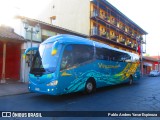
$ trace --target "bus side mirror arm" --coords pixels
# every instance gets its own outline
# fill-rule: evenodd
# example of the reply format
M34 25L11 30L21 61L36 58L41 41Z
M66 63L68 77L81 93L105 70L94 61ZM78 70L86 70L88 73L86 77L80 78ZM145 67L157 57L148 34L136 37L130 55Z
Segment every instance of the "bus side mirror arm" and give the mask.
M57 54L57 51L59 43L57 40L55 43L54 41L54 45L52 47L51 55L53 56Z
M23 58L25 59L28 52L36 50L38 50L38 47L34 47L26 49L24 53L23 54Z

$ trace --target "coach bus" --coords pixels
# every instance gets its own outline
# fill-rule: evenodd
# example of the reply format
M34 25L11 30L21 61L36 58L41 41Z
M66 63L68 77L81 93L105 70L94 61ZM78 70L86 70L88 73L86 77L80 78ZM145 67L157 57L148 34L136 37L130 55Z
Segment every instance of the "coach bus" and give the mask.
M132 84L134 80L138 80L140 78L140 74L139 55L135 54L114 48L108 45L97 42L87 39L75 36L69 35L60 35L51 37L46 40L40 44L39 48L30 48L24 53L24 57L30 50L38 50L34 55L29 75L29 90L32 92L36 92L44 94L59 95L71 93L80 91L84 91L87 93L92 93L98 88L106 86L114 85L122 83L127 83Z

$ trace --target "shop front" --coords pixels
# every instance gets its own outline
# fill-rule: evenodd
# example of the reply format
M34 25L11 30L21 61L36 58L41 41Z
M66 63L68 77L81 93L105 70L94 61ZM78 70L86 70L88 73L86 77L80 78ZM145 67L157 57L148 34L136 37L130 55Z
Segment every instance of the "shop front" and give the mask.
M149 74L151 70L158 70L158 60L155 58L151 56L143 56L143 73L144 75L148 75Z
M23 37L20 36L15 33L14 32L12 28L4 27L0 27L0 81L1 79L0 83L4 83L7 82L12 81L12 82L20 80L20 75L21 59L21 45L22 45L24 41Z

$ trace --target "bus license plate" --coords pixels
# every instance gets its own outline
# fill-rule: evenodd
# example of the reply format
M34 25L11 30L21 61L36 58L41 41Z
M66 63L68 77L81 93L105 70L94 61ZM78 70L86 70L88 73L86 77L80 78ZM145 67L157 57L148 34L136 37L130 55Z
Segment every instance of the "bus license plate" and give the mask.
M40 88L35 88L36 91L40 91Z

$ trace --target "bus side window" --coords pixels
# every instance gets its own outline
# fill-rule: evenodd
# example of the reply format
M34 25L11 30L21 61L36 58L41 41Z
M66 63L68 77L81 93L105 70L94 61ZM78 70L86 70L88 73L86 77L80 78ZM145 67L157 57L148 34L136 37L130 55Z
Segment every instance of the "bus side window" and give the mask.
M108 49L104 48L102 48L96 47L96 59L103 60L110 60L110 54Z
M94 47L92 46L86 45L76 44L72 44L67 46L66 46L64 50L62 59L61 64L61 70L66 69L70 67L72 67L79 64L86 62L93 59L94 53Z
M74 65L77 65L88 61L93 59L94 51L93 46L85 45L73 45L75 49L74 50L73 61L74 59Z

